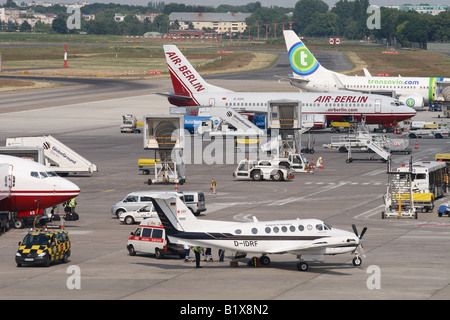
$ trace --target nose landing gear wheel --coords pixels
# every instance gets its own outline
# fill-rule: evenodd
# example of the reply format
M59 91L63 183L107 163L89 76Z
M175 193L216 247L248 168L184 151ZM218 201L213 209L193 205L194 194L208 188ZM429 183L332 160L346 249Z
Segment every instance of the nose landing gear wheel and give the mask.
M297 269L300 271L307 271L308 269L308 264L305 262L299 262L297 265Z
M362 259L359 257L354 257L352 261L353 265L359 267L357 266L361 266L362 262Z

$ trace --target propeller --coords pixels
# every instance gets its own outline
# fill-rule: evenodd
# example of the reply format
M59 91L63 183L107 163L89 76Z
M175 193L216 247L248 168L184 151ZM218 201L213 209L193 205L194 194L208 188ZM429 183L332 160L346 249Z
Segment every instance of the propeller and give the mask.
M364 227L362 231L360 236L358 235L358 231L355 225L356 224L352 224L352 228L356 236L361 240L363 237L363 236L367 230L367 227Z
M353 224L352 223L352 228L356 236L360 239L360 243L358 245L356 249L363 257L365 257L365 253L362 246L361 241L363 237L363 236L367 230L367 227L364 227L361 233L361 235L358 234L358 231L355 225Z

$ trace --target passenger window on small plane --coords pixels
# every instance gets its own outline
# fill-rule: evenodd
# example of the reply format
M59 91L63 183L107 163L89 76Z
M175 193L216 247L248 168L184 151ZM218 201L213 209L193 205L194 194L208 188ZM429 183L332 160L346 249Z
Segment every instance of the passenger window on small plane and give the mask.
M266 227L265 230L266 233L270 233L271 231L270 227Z
M322 231L323 230L323 226L321 224L317 224L316 227L317 230Z
M299 225L298 227L299 231L304 231L304 226L303 225Z
M251 230L253 234L257 234L258 233L258 229L256 228L252 228L252 230Z

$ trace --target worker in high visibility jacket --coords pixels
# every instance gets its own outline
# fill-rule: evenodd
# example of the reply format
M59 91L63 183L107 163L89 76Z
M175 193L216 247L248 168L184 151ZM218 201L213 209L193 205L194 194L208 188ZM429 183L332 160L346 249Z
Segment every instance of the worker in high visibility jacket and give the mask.
M74 213L75 211L76 203L77 205L75 198L73 198L69 201L68 206L70 209L70 213Z
M196 268L201 268L200 263L200 253L203 253L203 247L198 246L194 246L194 251L196 259Z

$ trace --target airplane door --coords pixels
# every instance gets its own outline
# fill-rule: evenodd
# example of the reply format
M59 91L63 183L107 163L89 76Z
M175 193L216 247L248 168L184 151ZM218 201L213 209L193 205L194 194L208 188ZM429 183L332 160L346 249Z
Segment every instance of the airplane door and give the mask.
M215 105L215 99L214 98L210 98L209 101L209 106L214 107Z
M0 200L1 200L10 196L12 184L12 178L13 176L12 167L7 163L3 164L0 164Z
M381 111L381 99L375 99L375 107L374 105L375 111L374 109L375 113L380 113Z

